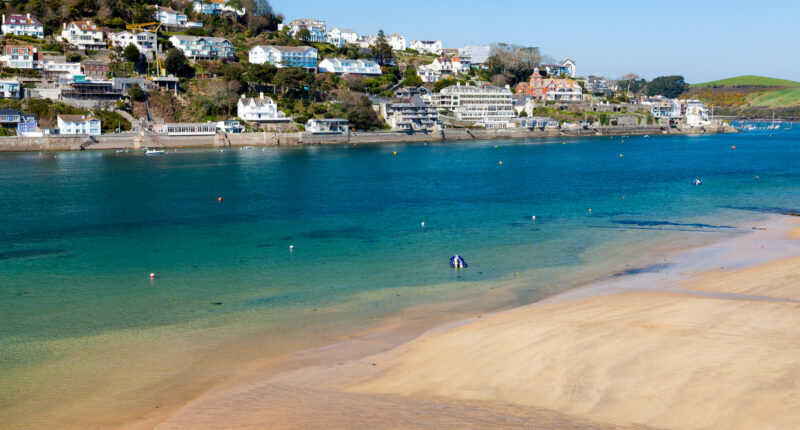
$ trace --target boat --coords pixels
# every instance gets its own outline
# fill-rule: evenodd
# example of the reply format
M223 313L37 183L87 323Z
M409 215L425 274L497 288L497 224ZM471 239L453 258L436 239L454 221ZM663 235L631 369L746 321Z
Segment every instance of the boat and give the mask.
M642 136L645 138L649 138L651 136L647 135Z
M702 185L703 181L701 179L695 178L692 183L693 183L694 186L697 186Z
M458 269L465 268L468 266L464 259L460 256L459 255L455 255L450 258L450 267L456 268Z
M149 156L154 155L161 155L165 154L165 150L146 150L145 153L145 155Z

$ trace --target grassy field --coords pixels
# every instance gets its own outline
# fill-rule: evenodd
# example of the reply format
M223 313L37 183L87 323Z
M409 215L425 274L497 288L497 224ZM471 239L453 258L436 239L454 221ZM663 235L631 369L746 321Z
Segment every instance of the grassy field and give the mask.
M788 106L795 106L800 105L800 88L788 88L786 89L774 90L751 94L748 98L748 104L752 106L783 107Z
M750 75L743 76L740 76L703 83L695 84L690 85L693 87L720 86L756 86L779 87L800 87L800 82L788 80L766 77Z

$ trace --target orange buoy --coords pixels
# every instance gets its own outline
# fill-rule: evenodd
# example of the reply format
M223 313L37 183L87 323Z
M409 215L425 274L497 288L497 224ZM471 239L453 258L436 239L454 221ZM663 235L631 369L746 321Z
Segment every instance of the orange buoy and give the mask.
M218 197L218 202L222 202L223 200L223 198L222 197Z
M733 146L730 148L735 149L736 149L736 146Z

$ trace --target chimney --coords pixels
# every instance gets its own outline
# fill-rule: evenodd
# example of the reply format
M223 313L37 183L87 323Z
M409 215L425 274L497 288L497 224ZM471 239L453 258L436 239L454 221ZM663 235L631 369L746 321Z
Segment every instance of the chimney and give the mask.
M259 94L259 98L262 99L264 99L264 95L263 92L260 92Z
M31 17L30 13L27 13L27 18L29 21Z
M63 28L65 31L66 27L66 23L63 23Z

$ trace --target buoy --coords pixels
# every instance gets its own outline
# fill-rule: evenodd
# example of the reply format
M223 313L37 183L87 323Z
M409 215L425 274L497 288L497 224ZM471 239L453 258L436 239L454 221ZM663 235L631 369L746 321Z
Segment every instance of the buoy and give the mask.
M293 251L293 245L290 245L289 248L290 251Z
M499 164L501 165L504 163L501 161L499 161Z
M562 142L562 145L565 145L565 142Z
M536 220L536 216L534 214L532 217L532 220Z
M622 196L622 199L625 199L625 196Z
M756 177L756 180L760 179L759 178L758 174Z
M736 146L731 146L732 149L736 149Z
M150 277L151 280L155 278L155 274L153 272L152 274L151 272Z
M395 151L394 150L393 155L396 155L398 153Z
M592 211L591 207L590 209L589 207L589 213L593 212Z
M619 157L623 157L623 154L619 154Z
M222 202L223 200L223 198L222 197L218 197L218 202Z
M498 148L498 145L494 145L494 148Z
M421 227L424 227L425 226L425 222L421 222Z

